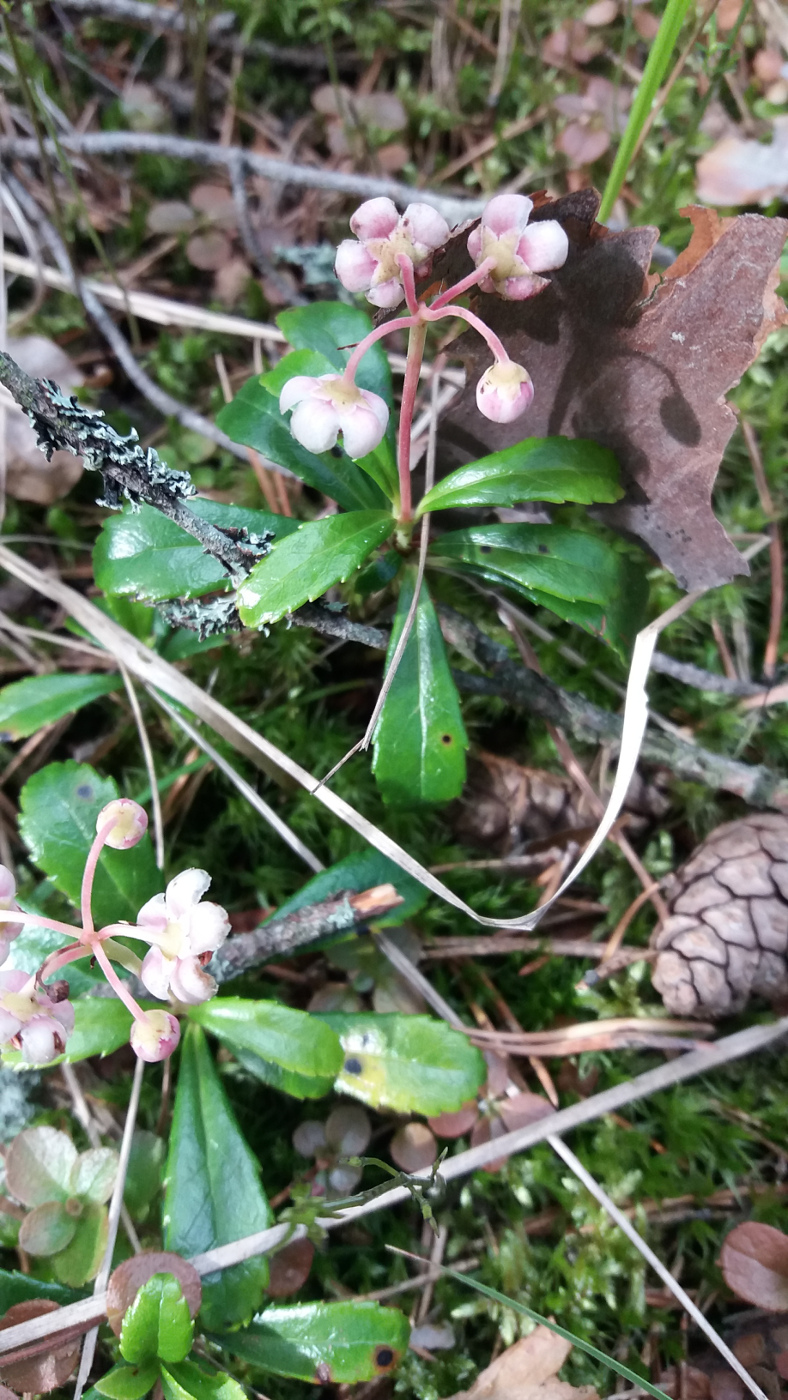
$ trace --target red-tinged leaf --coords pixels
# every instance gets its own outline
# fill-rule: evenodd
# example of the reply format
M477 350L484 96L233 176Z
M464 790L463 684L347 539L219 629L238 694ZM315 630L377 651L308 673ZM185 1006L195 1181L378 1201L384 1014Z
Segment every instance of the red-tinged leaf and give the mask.
M526 302L510 302L480 295L479 313L502 340L513 359L526 366L535 383L535 399L526 417L510 425L493 424L479 414L475 399L476 382L491 358L485 343L472 331L463 335L453 347L466 361L468 384L442 424L443 469L517 442L523 435L580 437L610 448L618 458L627 492L622 502L594 510L608 525L640 538L686 588L713 587L748 569L711 510L711 493L720 459L737 421L724 396L755 359L767 335L786 321L785 307L774 294L779 257L788 232L788 221L749 214L725 221L706 208L687 211L694 224L692 242L656 286L647 276L658 230L636 227L616 234L594 223L599 200L594 191L584 190L553 202L537 196L534 219L557 218L569 234L570 250L566 265L551 276L551 286ZM453 238L432 273L452 281L472 268L463 240ZM445 452L447 441L460 451Z
M734 1228L724 1242L719 1260L725 1280L729 1287L739 1298L768 1311L782 1311L788 1308L788 1236L773 1227L755 1222L747 1222Z
M62 1386L75 1369L79 1359L82 1338L76 1337L59 1345L55 1344L45 1353L30 1356L22 1360L7 1362L0 1366L0 1378L13 1392L43 1394ZM0 1330L4 1330L48 1313L59 1310L59 1305L50 1299L27 1299L12 1306L0 1320Z

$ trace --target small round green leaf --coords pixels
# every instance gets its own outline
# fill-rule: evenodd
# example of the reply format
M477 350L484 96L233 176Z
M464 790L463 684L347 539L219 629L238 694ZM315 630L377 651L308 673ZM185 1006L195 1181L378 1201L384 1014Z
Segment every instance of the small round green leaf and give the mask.
M78 1224L78 1218L68 1213L64 1204L60 1202L51 1201L36 1207L22 1222L19 1231L19 1246L32 1256L49 1256L64 1250L74 1237Z
M118 1169L118 1154L113 1149L100 1147L91 1149L81 1154L72 1169L71 1178L71 1189L73 1195L98 1204L106 1202L111 1195Z
M71 1193L71 1174L78 1157L77 1149L67 1135L48 1125L25 1130L17 1135L9 1148L6 1160L6 1184L12 1195L25 1206L35 1207L51 1201L65 1201Z
M159 1377L160 1369L157 1360L151 1359L137 1366L118 1364L95 1383L94 1390L111 1400L140 1400L152 1389Z

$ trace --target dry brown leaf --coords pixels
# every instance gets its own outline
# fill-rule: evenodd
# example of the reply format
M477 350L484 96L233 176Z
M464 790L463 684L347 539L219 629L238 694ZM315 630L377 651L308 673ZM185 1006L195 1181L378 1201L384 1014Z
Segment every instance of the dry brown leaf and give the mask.
M225 306L230 308L236 305L241 298L253 273L247 261L240 254L236 254L226 263L217 270L214 281L214 289L217 299Z
M612 23L618 15L618 5L617 0L595 0L584 12L582 16L582 22L589 27L603 27Z
M545 65L572 69L577 65L583 65L589 63L603 51L605 41L599 36L591 36L584 23L578 20L567 19L550 35L543 42L541 52L542 59Z
M314 1254L314 1244L305 1237L290 1242L269 1257L269 1280L266 1290L269 1297L280 1298L290 1296L298 1291L306 1281L310 1272Z
M711 510L711 492L722 454L737 422L724 396L754 360L768 334L787 321L785 306L775 295L779 258L788 233L787 220L745 214L725 223L709 210L685 210L696 226L678 276L664 278L661 284L647 276L658 229L641 227L614 233L594 223L600 197L590 189L554 201L538 196L534 219L558 218L570 237L570 256L543 293L525 302L505 302L488 295L478 298L481 315L502 340L513 360L525 365L534 379L535 398L527 418L510 425L492 424L476 408L475 384L490 362L489 349L475 333L466 332L452 348L466 363L467 385L441 422L442 470L516 443L526 435L589 438L614 450L620 464L626 496L618 505L598 508L600 518L623 533L637 536L688 589L719 585L749 570ZM453 238L434 271L455 280L472 269L462 239Z
M77 1367L81 1348L81 1337L75 1337L59 1345L55 1344L48 1351L19 1360L0 1364L0 1376L5 1385L11 1388L11 1393L43 1394L61 1387ZM59 1311L60 1305L51 1300L41 1299L28 1299L13 1305L0 1320L0 1331L54 1311Z
M217 229L206 233L193 235L188 241L186 248L186 254L189 261L194 267L204 271L218 271L229 263L233 255L232 245L226 235Z
M771 143L767 144L734 136L726 136L698 160L697 167L697 191L699 199L709 204L720 206L765 205L788 191L788 115L774 119Z
M403 1125L393 1136L390 1145L390 1154L393 1160L402 1171L412 1173L428 1167L434 1162L438 1152L436 1140L431 1130L426 1124L415 1121Z
M721 1251L720 1264L726 1282L731 1290L740 1298L767 1311L779 1312L788 1309L788 1236L773 1227L755 1222L747 1222L734 1228L727 1237Z
M592 1386L575 1387L558 1379L557 1374L572 1349L570 1344L541 1324L530 1334L502 1352L476 1379L471 1389L455 1396L452 1400L598 1400L597 1392Z
M196 225L195 213L191 206L181 201L163 201L151 206L148 212L146 222L147 231L151 234L174 234L189 231Z
M174 1275L180 1285L191 1316L195 1317L199 1310L202 1294L200 1278L193 1266L179 1255L170 1252L146 1250L124 1261L111 1273L107 1290L107 1320L114 1333L119 1337L124 1316L142 1286L157 1273L168 1273Z
M25 414L12 400L5 390L0 389L0 398L6 409L6 491L10 496L43 505L49 505L66 495L83 473L82 461L67 451L55 451L49 461L37 445L37 437ZM65 352L53 342L45 337L32 335L15 339L8 338L7 351L25 371L37 377L53 379L67 395L84 382L81 372Z
M235 202L231 193L225 186L204 181L193 188L189 197L192 208L202 214L218 227L232 230L237 227L238 218Z
M633 26L641 39L651 43L654 39L660 28L661 19L648 8L634 9L632 17Z

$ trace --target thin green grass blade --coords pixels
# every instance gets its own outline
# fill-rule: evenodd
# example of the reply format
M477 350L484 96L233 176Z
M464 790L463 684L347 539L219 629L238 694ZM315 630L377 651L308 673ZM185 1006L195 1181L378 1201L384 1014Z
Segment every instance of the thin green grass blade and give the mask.
M521 1303L509 1298L504 1294L466 1275L442 1265L441 1273L518 1313L522 1314L535 1322L543 1325L556 1334L649 1394L656 1400L668 1400L666 1394L643 1377L637 1374L621 1363L608 1356L587 1342Z
M642 79L636 93L627 124L605 187L598 216L600 222L608 218L628 172L630 162L642 129L666 72L686 15L693 0L669 0L648 58Z

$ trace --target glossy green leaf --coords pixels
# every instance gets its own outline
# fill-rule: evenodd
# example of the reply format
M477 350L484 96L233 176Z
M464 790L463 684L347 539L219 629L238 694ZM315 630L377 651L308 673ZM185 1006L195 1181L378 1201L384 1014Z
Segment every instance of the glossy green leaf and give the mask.
M94 1390L109 1400L140 1400L152 1389L159 1377L160 1371L158 1360L151 1359L138 1366L119 1364L115 1366L95 1383Z
M375 483L345 453L337 457L330 452L317 456L297 442L290 432L289 423L279 410L278 400L262 384L259 376L254 376L243 385L234 399L221 410L216 423L235 441L253 448L267 458L291 471L307 484L335 501L345 510L380 508L384 503L383 494Z
M408 1320L398 1309L384 1307L374 1302L327 1302L268 1308L246 1329L218 1338L222 1346L242 1359L271 1373L315 1383L336 1384L368 1381L394 1370L408 1347L410 1331Z
M3 687L0 691L0 734L3 738L13 740L27 737L43 727L77 711L93 701L120 688L123 680L117 675L89 675L52 673L28 678Z
M192 1023L184 1035L166 1171L163 1222L164 1249L189 1257L269 1227L272 1217L260 1184L258 1164L240 1131L209 1052L202 1029ZM220 1328L245 1323L259 1305L269 1276L266 1259L256 1257L204 1278L201 1315L205 1327Z
M96 817L104 806L120 794L113 779L100 777L92 768L69 760L63 763L50 763L31 777L22 789L20 830L34 861L61 892L67 895L78 909L84 864L95 833ZM146 901L161 889L162 877L157 868L150 839L147 833L136 846L126 851L104 848L99 859L93 890L92 908L97 927L122 920L135 921L139 910Z
M115 996L90 996L74 1001L75 1021L74 1029L67 1042L65 1054L55 1058L50 1064L54 1065L62 1062L75 1063L94 1056L105 1057L129 1042L132 1020L131 1013ZM28 1068L27 1063L18 1050L3 1050L2 1065L11 1068Z
M369 848L351 854L313 877L266 922L270 924L307 905L320 902L341 891L359 893L383 884L392 883L404 901L394 911L374 921L376 926L396 926L409 919L427 903L428 893L423 885L400 869L395 863L376 850Z
M452 677L438 620L427 587L423 582L414 624L373 737L374 755L372 769L385 802L402 806L445 803L457 797L463 788L466 772L465 751L468 745L457 691ZM413 596L415 570L410 566L404 574L387 655L387 670L401 633Z
M192 1349L194 1326L179 1282L171 1273L155 1273L138 1291L134 1300L124 1315L120 1335L120 1348L123 1358L133 1366L155 1358L170 1363L182 1361Z
M161 1372L162 1385L166 1400L206 1400L246 1400L246 1393L237 1381L227 1373L205 1372L195 1361L187 1360L175 1365L162 1367Z
M222 997L188 1009L190 1018L222 1041L250 1071L274 1087L299 1098L316 1098L329 1092L342 1064L342 1050L337 1034L308 1013L271 1001Z
M295 350L307 348L320 353L338 370L344 370L352 348L372 330L371 317L360 308L337 302L315 302L303 307L292 308L280 313L277 318L277 324ZM384 347L378 341L362 358L356 378L360 387L377 393L391 409L393 402L391 370Z
M337 366L323 354L311 348L301 348L284 355L273 368L260 376L260 382L272 396L278 399L285 384L291 379L297 376L305 376L318 377L336 372Z
M52 1200L35 1207L21 1222L19 1237L20 1245L29 1255L46 1257L58 1253L71 1243L77 1229L77 1220L67 1212L64 1202Z
M611 451L591 441L558 437L531 438L456 469L435 485L419 504L418 513L456 507L510 507L526 501L575 502L590 504L596 502L615 502L622 497L617 460Z
M329 1013L320 1017L339 1034L345 1057L342 1070L336 1081L337 1090L351 1095L374 1107L380 1106L404 1113L418 1113L430 1117L458 1110L467 1100L472 1099L485 1081L486 1067L483 1057L464 1035L438 1020L424 1015L352 1013Z
M382 511L353 511L302 524L294 534L274 545L270 553L255 566L239 591L238 606L242 621L249 627L260 627L277 621L306 602L316 600L332 585L346 580L373 550L392 534L395 523L391 513Z
M108 1230L107 1211L105 1206L86 1204L78 1221L76 1232L71 1242L65 1249L51 1257L50 1264L56 1278L61 1282L76 1287L95 1277L100 1265L106 1246Z
M501 587L512 587L536 603L549 608L605 640L622 655L626 653L642 623L648 591L644 568L598 537L581 531L553 525L496 524L476 526L448 533L437 541L430 557L437 563L464 568Z
M136 1128L133 1136L124 1189L124 1202L133 1220L147 1221L150 1206L161 1189L166 1146L163 1139L146 1129Z
M366 566L355 581L355 589L362 597L366 597L387 587L398 574L404 563L404 556L394 549L389 549Z
M231 586L226 571L214 557L207 553L196 539L152 507L145 505L135 510L129 505L121 513L106 518L94 550L93 558L96 583L105 593L157 601L175 598L192 598ZM202 518L221 528L244 528L255 534L269 533L275 538L281 538L297 529L297 521L268 512L251 510L203 499L189 501L189 508Z
M63 1307L77 1301L84 1295L83 1291L78 1291L56 1282L44 1281L28 1274L0 1269L0 1315L4 1314L10 1307L19 1302L41 1298L53 1301Z

